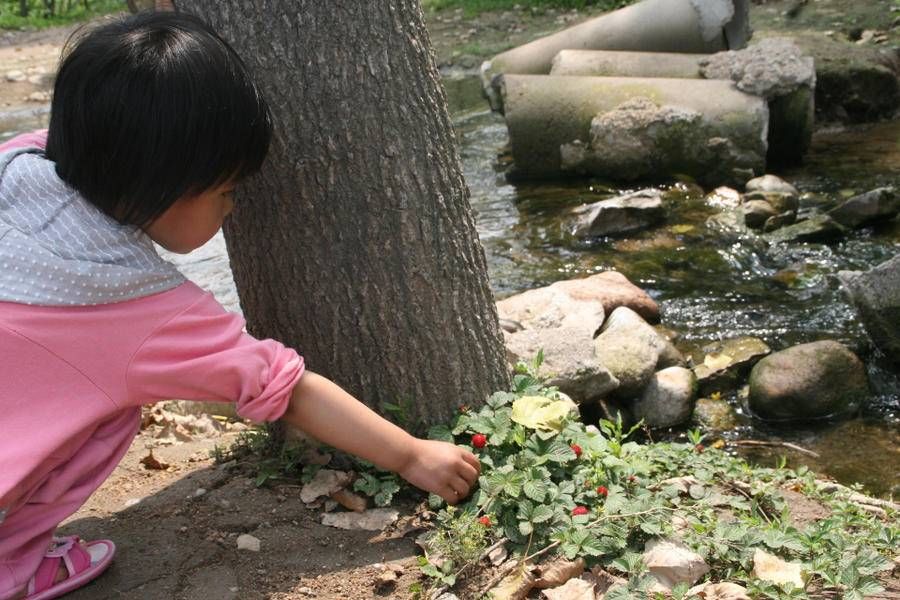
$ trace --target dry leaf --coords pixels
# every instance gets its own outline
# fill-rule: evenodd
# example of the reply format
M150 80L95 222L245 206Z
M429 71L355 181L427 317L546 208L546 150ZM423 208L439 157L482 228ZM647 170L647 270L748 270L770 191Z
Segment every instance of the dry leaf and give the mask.
M726 582L720 583L707 583L696 586L688 591L687 596L700 596L706 600L751 600L745 588L737 584Z
M791 583L798 588L803 589L805 585L803 578L803 566L799 563L789 563L758 548L754 552L753 560L754 566L751 575L756 578L761 580L779 584Z
M549 600L595 600L594 584L582 578L573 578L561 586L544 590L543 595Z
M627 585L627 580L607 572L599 566L592 567L591 574L584 576L593 582L597 596L600 597L613 587L617 585Z
M717 371L726 368L733 362L733 358L727 354L711 353L704 357L704 365L713 371Z
M491 596L493 600L524 600L534 586L534 577L531 572L531 568L518 568L501 580L490 592Z
M151 449L148 454L140 462L146 469L153 470L167 470L170 466L169 464L162 462L155 458Z
M559 558L551 562L539 565L536 569L538 577L534 580L535 587L542 588L550 588L560 586L574 577L580 576L584 571L586 567L584 559L579 557L575 561L571 561Z
M365 498L344 488L331 493L330 497L349 510L360 512L364 511L367 507L367 502Z
M514 401L510 418L515 422L532 429L551 430L558 431L562 429L564 420L570 413L577 410L577 406L568 396L555 399L539 396L525 396Z

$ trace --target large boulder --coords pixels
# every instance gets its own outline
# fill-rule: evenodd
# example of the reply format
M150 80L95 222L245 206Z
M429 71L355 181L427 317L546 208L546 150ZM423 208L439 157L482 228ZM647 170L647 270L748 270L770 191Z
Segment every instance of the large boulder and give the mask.
M670 427L687 422L690 418L693 410L697 387L695 376L690 369L674 366L655 372L640 397L633 404L630 411L636 420L643 419L646 425L655 428L661 428Z
M617 398L635 398L640 394L650 381L656 369L661 355L669 352L670 342L661 335L635 312L626 307L618 307L608 318L594 344L596 354L601 364L608 369L619 382L619 387L614 391Z
M892 219L900 212L900 196L893 187L881 187L850 198L828 212L828 216L843 226L849 228L857 228L867 224Z
M586 205L575 209L576 221L573 234L578 237L592 237L624 234L649 227L664 220L665 216L661 191L654 189L644 189L639 191Z
M893 364L896 370L900 371L900 254L875 267L867 272L840 272L839 277L846 291L857 308L864 324L874 343L888 358Z
M588 277L557 282L551 285L562 290L575 300L594 300L599 301L607 314L611 314L618 307L625 306L636 312L644 319L650 323L657 323L660 319L659 307L655 301L644 291L632 283L621 273L614 271L606 271Z
M518 329L542 329L563 328L584 329L592 336L602 326L605 316L605 310L603 304L599 299L586 294L574 295L557 283L550 286L533 289L497 302L497 306L500 319L515 323Z
M848 415L856 410L869 394L868 381L864 365L857 356L842 344L830 339L791 347L763 358L752 369L749 382L749 404L753 412L764 419L777 420L804 420Z
M543 351L544 359L539 371L539 375L546 377L549 385L555 386L578 402L587 402L607 394L619 387L619 382L602 363L601 358L597 356L592 333L584 327L557 327L544 329L528 329L511 333L504 333L508 357L511 363L521 361L530 362L539 351Z

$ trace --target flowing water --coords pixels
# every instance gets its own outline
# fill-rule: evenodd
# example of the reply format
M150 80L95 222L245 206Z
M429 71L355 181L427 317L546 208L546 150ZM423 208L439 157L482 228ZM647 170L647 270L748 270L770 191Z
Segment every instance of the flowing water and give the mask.
M846 483L859 481L875 494L900 493L900 382L880 366L854 310L841 295L835 275L838 271L866 269L894 255L900 247L900 222L853 233L842 242L833 245L797 244L771 248L729 235L707 225L707 219L720 210L705 202L703 190L685 182L667 187L671 211L666 225L625 238L578 241L571 236L565 214L569 208L627 190L606 182L589 180L512 185L505 180L498 156L508 141L503 118L488 111L476 77L445 79L464 171L496 295L501 297L557 281L615 268L650 293L661 306L664 325L681 333L680 346L690 348L708 341L741 335L759 336L775 349L824 338L844 341L865 358L877 395L857 419L838 423L790 428L768 426L747 416L736 397L727 399L737 408L738 425L725 434L728 438L790 441L820 453L817 460L779 449L746 452L754 461L771 466L784 453L793 465L803 462ZM830 205L845 197L885 184L900 184L900 121L844 132L819 134L802 168L781 174L805 192L804 206ZM19 131L47 125L45 110L0 115L0 142Z
M476 77L444 79L460 145L461 159L496 295L501 297L557 281L615 269L649 292L661 306L663 325L680 333L679 347L690 350L710 341L741 335L761 337L774 349L821 339L836 339L849 345L865 359L877 395L856 420L814 426L774 427L748 417L737 397L728 398L737 410L738 425L725 435L731 438L789 441L820 453L817 460L779 448L746 452L754 461L771 465L784 453L791 464L805 463L846 483L858 481L877 494L900 493L900 382L880 365L854 309L843 296L836 277L838 270L864 270L895 255L900 249L900 221L854 232L842 242L830 245L805 243L771 246L709 226L706 219L722 211L707 201L703 190L688 182L666 186L670 209L665 225L624 238L581 241L570 235L569 209L633 189L598 180L510 184L502 174L503 152L508 140L503 117L488 112ZM900 121L846 131L820 132L802 167L779 174L803 191L802 208L830 207L844 198L883 185L900 185Z

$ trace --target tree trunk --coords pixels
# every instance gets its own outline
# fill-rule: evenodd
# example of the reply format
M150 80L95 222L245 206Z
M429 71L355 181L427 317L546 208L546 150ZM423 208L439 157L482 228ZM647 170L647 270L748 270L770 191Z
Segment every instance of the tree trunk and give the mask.
M483 250L477 237L446 104L418 0L257 2L185 0L178 7L204 16L231 43L253 71L273 109L276 132L267 162L260 174L240 187L235 210L225 232L235 280L252 335L276 338L301 351L311 369L328 376L375 409L388 402L405 406L411 427L444 421L462 404L479 405L489 393L508 387L509 377Z
M27 17L29 13L29 7L28 0L20 0L19 4L20 8L20 17Z

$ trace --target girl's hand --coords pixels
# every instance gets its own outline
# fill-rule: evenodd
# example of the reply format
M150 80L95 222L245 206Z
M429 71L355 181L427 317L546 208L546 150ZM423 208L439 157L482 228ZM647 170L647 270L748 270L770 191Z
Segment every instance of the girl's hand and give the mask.
M450 504L454 504L468 496L471 488L477 480L480 470L480 463L472 453L450 443L414 438L405 464L398 470L398 474L410 483L423 490L437 494Z

